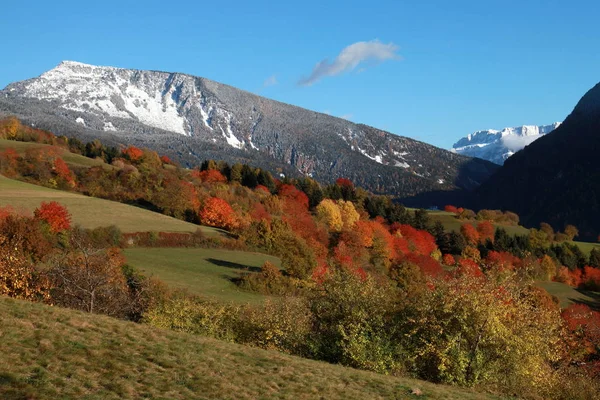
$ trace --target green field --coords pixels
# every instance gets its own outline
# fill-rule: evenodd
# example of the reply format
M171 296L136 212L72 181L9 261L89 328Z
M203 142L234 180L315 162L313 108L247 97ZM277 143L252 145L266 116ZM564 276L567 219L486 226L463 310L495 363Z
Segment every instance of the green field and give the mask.
M479 221L464 221L457 218L454 213L447 212L443 211L427 211L433 221L439 221L444 225L445 230L449 230L459 232L462 224L466 223L470 223L476 226ZM501 227L505 229L508 234L514 235L518 234L519 235L528 234L528 229L521 226L499 225L494 224L495 227Z
M54 146L54 148L58 153L59 156L67 163L71 166L87 167L98 166L103 166L106 168L114 168L108 164L104 163L104 161L99 159L93 159L80 155L72 153L65 149ZM50 148L53 146L31 142L21 142L12 140L0 139L0 151L10 148L14 149L18 153L22 155L27 149Z
M583 291L572 287L563 283L557 282L538 282L536 285L546 290L550 294L557 297L559 299L561 308L565 308L574 303L582 303L596 309L600 309L600 292Z
M240 289L230 280L239 276L247 271L258 270L266 260L280 266L280 260L275 257L259 253L244 252L215 249L180 248L132 248L124 250L127 263L141 270L148 275L154 276L168 284L170 288L186 289L191 293L224 302L249 303L261 302L265 297L259 294L238 290Z
M200 228L207 236L214 236L221 235L221 231L210 227L203 227L140 208L120 203L47 188L9 179L0 175L0 206L10 205L17 211L30 213L44 201L56 201L66 206L71 214L74 222L86 228L94 228L102 226L116 225L124 232L157 231L174 232L193 232Z
M94 399L347 399L490 399L497 398L469 390L439 385L411 379L391 377L286 355L276 352L247 347L198 336L154 328L101 316L0 297L0 398L5 400ZM410 394L416 388L424 395L419 397Z

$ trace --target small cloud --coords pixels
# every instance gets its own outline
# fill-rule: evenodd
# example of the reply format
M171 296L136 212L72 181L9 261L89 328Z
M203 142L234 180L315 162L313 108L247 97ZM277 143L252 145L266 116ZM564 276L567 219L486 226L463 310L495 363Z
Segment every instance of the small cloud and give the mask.
M272 75L265 80L263 84L263 87L268 87L273 86L278 84L278 81L276 75Z
M324 77L331 76L335 76L347 71L355 69L360 64L369 60L381 62L388 60L401 59L397 52L399 47L392 43L386 44L382 43L378 40L357 42L348 46L342 50L336 58L331 63L327 58L316 64L311 74L307 77L301 79L298 83L303 86L309 86L313 84Z
M350 114L345 114L340 116L340 118L344 119L349 120L353 117L353 114L348 113Z
M329 115L331 115L331 111L327 109L328 110L324 110L323 113Z
M542 136L544 135L521 136L512 135L501 138L501 140L504 146L509 150L513 152L516 152L522 149L526 146L530 144Z

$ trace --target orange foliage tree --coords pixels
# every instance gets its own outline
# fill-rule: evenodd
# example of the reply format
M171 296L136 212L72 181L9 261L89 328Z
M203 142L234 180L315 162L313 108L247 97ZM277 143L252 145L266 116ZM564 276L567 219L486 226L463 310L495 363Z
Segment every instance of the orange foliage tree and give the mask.
M139 161L142 157L144 154L143 150L140 149L134 146L130 146L128 147L122 151L123 156L133 162Z
M228 202L220 198L214 197L210 197L205 200L200 211L199 216L203 224L228 229L234 229L239 225L233 209Z

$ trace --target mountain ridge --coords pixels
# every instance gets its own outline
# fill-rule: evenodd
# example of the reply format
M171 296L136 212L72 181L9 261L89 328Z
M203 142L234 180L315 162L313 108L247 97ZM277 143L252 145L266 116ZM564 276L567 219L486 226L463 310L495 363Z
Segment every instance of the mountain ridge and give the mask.
M545 125L524 125L516 127L507 127L501 130L490 129L477 131L462 138L454 144L451 150L456 153L468 156L481 158L495 163L501 165L511 156L536 140L558 128L562 122L554 122L556 123Z
M600 84L597 84L585 94L562 124L554 131L542 137L513 156L486 182L476 192L475 202L478 208L499 208L508 209L519 214L524 225L529 227L536 226L541 222L548 222L556 229L563 229L567 223L579 227L581 239L596 241L600 230L600 169L596 162L600 148Z
M393 194L406 198L425 192L441 192L473 190L497 168L491 164L454 154L427 144L371 127L262 97L212 80L187 74L97 66L66 60L38 77L10 84L0 92L0 112L17 114L29 123L73 136L108 139L115 143L140 145L165 153L187 166L197 165L206 158L222 159L231 162L241 161L287 174L310 176L325 183L341 177L347 177L375 192ZM369 177L365 176L364 171L369 170Z

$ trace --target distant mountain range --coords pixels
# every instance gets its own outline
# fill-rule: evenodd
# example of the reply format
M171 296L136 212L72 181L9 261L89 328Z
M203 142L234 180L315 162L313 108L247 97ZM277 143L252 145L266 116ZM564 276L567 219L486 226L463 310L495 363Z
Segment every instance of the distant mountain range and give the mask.
M11 84L0 92L0 114L14 114L27 122L56 133L88 139L99 138L111 144L131 144L150 148L167 155L187 166L197 165L205 159L220 159L232 162L243 162L285 174L310 176L322 182L331 182L340 177L345 177L377 193L389 193L405 199L425 193L436 193L437 204L443 204L444 194L474 190L498 168L494 164L460 155L408 138L399 136L368 126L271 100L210 80L185 74L102 67L66 61L39 77Z
M545 135L508 159L503 166L477 190L477 206L483 208L497 208L508 209L518 213L526 226L536 226L541 222L548 222L556 229L563 229L566 224L572 224L578 227L583 239L596 241L600 230L600 166L598 159L600 152L600 83L584 95L571 113L557 129Z
M519 127L505 128L501 130L483 130L475 132L464 137L454 144L451 150L456 153L472 157L477 157L501 165L511 156L515 153L544 135L553 131L561 125L560 121L552 124L539 126L524 125Z

